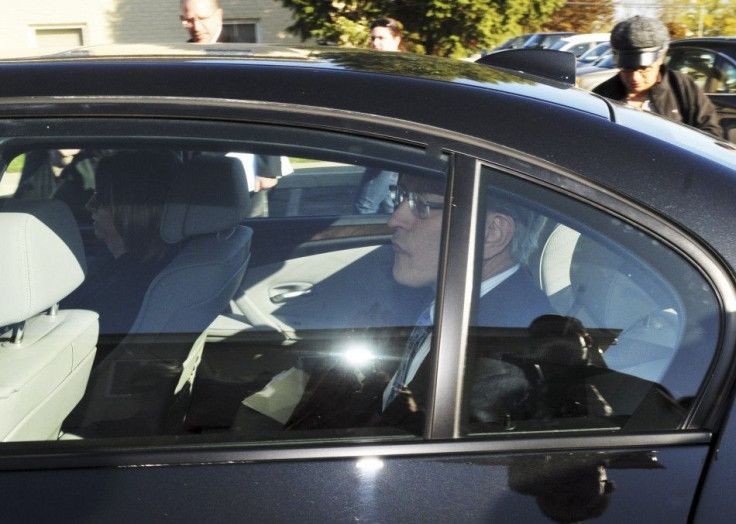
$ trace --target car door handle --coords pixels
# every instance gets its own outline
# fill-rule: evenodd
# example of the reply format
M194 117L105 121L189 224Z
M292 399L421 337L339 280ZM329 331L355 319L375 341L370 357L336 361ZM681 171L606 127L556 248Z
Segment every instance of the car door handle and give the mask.
M283 284L270 289L269 293L271 302L275 304L281 304L295 298L310 294L312 291L312 284L304 283L292 283L288 284Z

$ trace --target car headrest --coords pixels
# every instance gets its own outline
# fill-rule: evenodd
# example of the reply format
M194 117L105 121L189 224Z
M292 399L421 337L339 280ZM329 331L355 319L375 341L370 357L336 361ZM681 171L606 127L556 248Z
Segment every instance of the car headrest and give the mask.
M50 308L68 295L84 281L86 270L84 248L77 224L69 208L59 200L7 200L0 204L0 243L3 247L0 257L1 294L0 307L0 326L7 326L24 321Z
M177 243L187 238L229 230L241 222L248 214L250 203L246 177L243 165L238 159L219 155L201 155L187 162L175 179L164 208L161 227L161 236L166 243Z
M661 309L651 295L654 288L654 283L647 285L647 277L635 264L592 240L582 236L575 247L570 272L571 284L577 299L598 323L594 326L618 329L624 328L649 313Z

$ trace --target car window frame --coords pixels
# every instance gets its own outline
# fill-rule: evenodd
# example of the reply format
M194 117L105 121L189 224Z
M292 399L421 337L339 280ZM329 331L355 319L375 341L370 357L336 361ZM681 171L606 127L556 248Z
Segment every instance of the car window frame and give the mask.
M560 184L559 173L542 169L524 173L508 166L508 161L499 163L497 158L484 160L483 153L478 152L477 162L454 160L455 171L453 181L455 191L469 180L473 180L475 191L452 193L451 197L455 206L465 206L467 210L478 203L479 179L481 165L530 181L566 195L631 224L638 229L654 238L683 258L709 282L719 301L722 328L709 370L701 383L692 408L680 430L700 431L698 427L716 430L720 420L727 407L718 401L723 399L723 391L718 384L733 383L736 373L727 366L735 358L734 349L736 338L734 319L734 282L718 261L718 256L703 250L696 241L679 228L641 206L623 200L617 195L571 174L571 178ZM445 293L452 296L443 297L449 304L459 304L472 300L472 289L445 287ZM448 257L444 273L463 272L468 273L466 256L472 254L472 247L468 246L468 255ZM438 351L461 351L461 360L467 358L467 340L461 346L438 345ZM451 429L444 427L445 435L460 435L463 431L458 425ZM442 386L447 390L462 392L462 385L455 382ZM453 319L452 312L438 307L438 318L442 321L446 312ZM459 236L464 232L459 224L455 229L450 229L449 234ZM454 399L454 406L462 406L461 394ZM459 165L464 170L465 175L460 174ZM455 380L454 375L445 380ZM456 415L455 419L459 425L460 420ZM673 243L673 238L678 239L677 244ZM468 244L474 243L467 237Z
M446 391L455 394L441 402L433 401L424 443L379 443L364 445L312 447L290 444L290 451L264 445L253 447L239 442L221 443L184 443L179 447L164 444L142 447L145 442L120 444L73 442L60 446L50 443L9 444L0 451L0 468L13 469L47 467L49 459L56 457L54 464L92 465L104 460L107 464L176 463L209 457L214 460L284 457L289 458L352 456L374 453L378 447L382 454L435 453L481 450L555 449L561 446L590 448L599 446L700 443L710 442L711 434L707 431L659 433L653 436L616 435L597 438L547 435L509 440L487 439L469 442L461 439L443 443L436 440L456 438L460 433L458 416L462 390L460 376L453 370L460 367L443 365L449 354L468 343L460 328L447 329L452 318L468 318L472 289L472 272L466 271L473 256L471 237L473 209L478 205L480 164L484 163L571 196L633 221L651 232L673 234L684 242L676 249L693 261L710 279L728 307L722 345L725 360L717 358L709 390L698 398L708 409L704 419L718 421L718 411L724 409L723 394L716 386L730 383L734 378L727 368L727 362L734 358L736 295L732 281L718 261L718 257L706 251L693 238L644 208L624 200L618 195L574 174L541 165L534 159L524 159L524 155L510 156L508 151L488 143L479 144L476 139L450 134L438 134L436 130L416 129L409 135L416 141L426 140L431 148L441 149L451 155L452 168L448 174L446 206L448 211L443 228L443 246L465 246L442 256L440 281L446 284L450 275L466 274L456 280L457 286L440 285L441 292L438 296L437 320L441 326L433 358L435 391ZM347 119L331 129L337 132L376 132L376 124ZM385 128L405 138L407 133L403 123L383 122ZM79 116L85 121L84 108Z

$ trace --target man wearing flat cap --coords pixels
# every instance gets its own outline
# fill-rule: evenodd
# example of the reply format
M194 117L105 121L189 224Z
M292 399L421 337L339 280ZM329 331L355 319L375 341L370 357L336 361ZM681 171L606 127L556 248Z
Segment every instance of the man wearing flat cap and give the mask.
M723 137L723 130L719 124L715 106L689 76L676 71L669 70L663 63L667 52L669 37L666 27L656 19L639 16L635 16L617 24L611 34L611 43L617 66L620 68L619 74L596 87L593 91L610 99L622 101L636 108L659 114L672 120L686 124L719 137Z

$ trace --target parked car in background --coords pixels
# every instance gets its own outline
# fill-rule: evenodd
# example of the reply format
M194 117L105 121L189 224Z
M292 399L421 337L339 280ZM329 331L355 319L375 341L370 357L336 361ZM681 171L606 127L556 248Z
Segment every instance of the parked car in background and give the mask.
M592 65L612 52L610 42L603 42L579 56L577 59L577 68L588 65Z
M608 79L617 74L619 70L616 66L615 57L612 52L608 52L591 64L583 65L576 68L576 82L579 87L589 90L593 89L598 85Z
M569 52L573 53L577 58L601 44L610 43L610 33L588 33L586 34L579 34L563 37L551 46L550 49Z
M559 42L562 38L574 35L574 32L541 32L532 34L520 47L522 48L541 49L547 49L551 48Z
M509 49L525 48L540 49L546 49L550 48L560 41L562 38L577 34L573 32L540 32L536 33L530 33L511 38L507 40L502 44L494 49L494 51Z
M494 51L508 49L513 49L521 47L525 42L534 36L534 34L526 34L518 36L512 37L503 42L502 44L493 49Z
M736 154L732 146L688 127L611 102L563 82L546 80L520 64L504 68L433 57L352 49L183 44L80 49L52 57L0 61L0 156L2 163L0 286L0 487L4 522L399 522L494 521L713 522L735 513L736 503L727 491L736 469L736 241ZM145 293L132 328L100 332L99 308L65 307L66 295L103 277L98 268L117 261L107 242L123 208L160 226L145 230L170 257L156 274L133 273L130 283ZM146 182L171 174L160 203L111 189L110 158L154 157L164 164ZM231 154L288 158L294 170L266 192L267 212L253 218L243 163ZM397 173L392 214L357 214L353 205L368 173ZM412 367L416 377L395 390L391 377ZM64 197L75 190L92 196L88 204ZM55 150L74 157L58 171ZM103 302L118 307L123 288Z
M736 37L708 37L683 39L671 42L668 52L667 63L669 67L687 74L702 88L718 108L721 124L731 142L736 142L736 69Z

